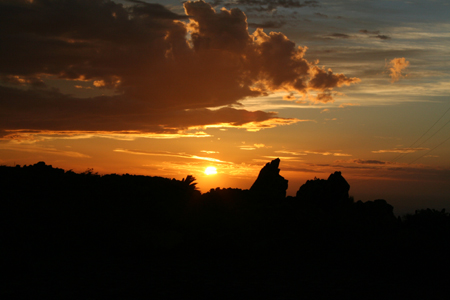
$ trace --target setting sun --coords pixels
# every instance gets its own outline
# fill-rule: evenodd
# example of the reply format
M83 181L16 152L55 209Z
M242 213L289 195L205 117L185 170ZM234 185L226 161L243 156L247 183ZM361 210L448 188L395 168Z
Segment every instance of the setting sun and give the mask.
M206 168L204 172L207 175L212 175L217 174L217 169L214 167L210 166Z
M0 13L9 12L0 21L0 168L33 165L40 162L77 173L91 170L99 175L122 174L169 178L182 181L189 174L196 178L198 192L207 193L212 188L250 189L263 166L277 158L281 159L280 173L289 183L285 195L295 197L305 181L342 171L351 186L351 195L358 200L386 199L395 209L395 213L412 213L421 208L450 209L450 125L449 10L448 1L354 1L350 0L334 1L332 9L322 0L219 0L153 0L149 1L99 0L86 1L0 0ZM419 3L426 3L425 11Z

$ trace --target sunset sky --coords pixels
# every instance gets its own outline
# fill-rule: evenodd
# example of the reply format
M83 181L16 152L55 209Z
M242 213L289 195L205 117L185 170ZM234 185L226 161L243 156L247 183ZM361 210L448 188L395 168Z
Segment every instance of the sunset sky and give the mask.
M214 187L249 189L264 164L279 157L282 176L289 180L288 195L293 195L307 179L326 178L334 171L341 171L351 186L350 193L357 200L386 199L399 213L418 208L450 208L450 4L447 0L371 1L339 0L328 1L238 0L192 1L24 0L0 0L0 165L32 164L43 161L56 167L82 172L89 168L101 174L114 173L140 174L180 179L192 173L203 193ZM205 174L206 167L215 167L218 174Z

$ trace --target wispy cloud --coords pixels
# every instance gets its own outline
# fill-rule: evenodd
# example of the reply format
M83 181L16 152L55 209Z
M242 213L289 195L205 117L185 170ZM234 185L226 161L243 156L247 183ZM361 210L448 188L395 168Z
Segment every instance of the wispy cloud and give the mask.
M218 151L206 150L201 150L200 152L208 154L213 154L220 153Z
M115 149L112 151L117 152L130 154L137 155L162 156L164 156L182 158L200 160L208 161L212 162L221 163L225 163L230 164L230 162L228 162L213 158L209 157L203 157L195 155L183 153L166 152L162 151L156 152L140 150L126 149Z
M372 38L377 38L382 40L386 40L391 39L391 37L386 35L380 34L380 31L371 31L363 29L358 31L363 34L368 35Z
M266 21L259 23L248 23L249 28L250 27L261 28L280 28L282 27L287 23L283 21L274 21L268 20L270 21Z
M339 105L339 108L344 108L348 106L359 106L362 104L356 103L343 103Z
M350 154L342 153L335 151L332 152L328 151L308 151L310 150L297 151L279 150L274 152L279 153L284 153L294 155L306 155L311 154L327 156L353 156Z
M64 139L78 139L101 138L105 138L118 140L131 141L139 138L162 139L187 138L196 138L211 137L211 135L201 131L190 132L182 131L171 133L144 133L137 131L60 131L38 130L6 130L0 133L0 140L23 144L30 144L45 140Z
M255 150L261 148L272 148L269 146L267 146L263 144L255 144L251 145L242 145L238 147L242 150Z
M348 39L353 37L347 34L339 33L331 33L333 34L329 34L328 37L337 38Z
M220 0L216 0L212 3L217 4L223 3L227 7L238 5L242 5L247 6L250 10L254 10L260 12L272 12L276 10L280 7L293 9L291 8L315 7L319 7L320 3L315 0L305 0L307 1L291 0L288 1L284 0L223 0L225 1Z
M223 123L211 125L206 125L202 128L243 128L248 131L255 132L259 131L262 129L273 128L277 126L285 125L289 125L301 122L309 122L312 120L303 120L295 118L275 118L259 122L251 122L243 124L229 123ZM198 127L193 127L196 128Z
M321 13L317 12L315 13L314 14L314 15L322 18L328 18L328 15Z
M429 150L431 149L427 148L393 148L395 149L380 150L372 151L372 153L414 153L418 151Z
M360 159L356 159L352 161L355 163L360 164L371 164L384 165L388 163L388 162L377 160L366 160Z
M307 155L307 153L299 151L293 151L283 150L274 151L277 153L288 154L298 156Z
M90 156L79 152L62 150L54 148L46 147L41 147L33 145L23 145L11 144L8 143L4 144L0 144L0 149L3 150L8 150L25 152L56 155L71 157L76 158L91 158Z
M283 161L298 162L303 162L303 161L298 159L298 157L286 156L262 156L265 158L271 159L271 160L279 158L279 159ZM256 159L253 161L268 161L266 160Z

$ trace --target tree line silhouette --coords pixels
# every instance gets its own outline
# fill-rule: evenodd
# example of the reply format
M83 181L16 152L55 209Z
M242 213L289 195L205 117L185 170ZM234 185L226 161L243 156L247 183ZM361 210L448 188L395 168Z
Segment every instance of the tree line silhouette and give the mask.
M264 165L250 190L216 188L202 194L196 188L195 177L189 176L182 180L125 174L98 175L91 169L81 173L55 168L42 162L33 165L12 167L0 166L0 209L2 272L6 275L0 290L3 299L25 299L30 298L101 299L117 296L128 299L148 298L239 297L286 299L298 298L309 299L444 299L449 278L450 216L445 210L424 209L401 217L394 217L393 207L384 200L355 201L349 195L350 186L339 171L331 174L328 179L311 179L300 187L295 197L285 196L288 183L279 173L280 160L276 159Z

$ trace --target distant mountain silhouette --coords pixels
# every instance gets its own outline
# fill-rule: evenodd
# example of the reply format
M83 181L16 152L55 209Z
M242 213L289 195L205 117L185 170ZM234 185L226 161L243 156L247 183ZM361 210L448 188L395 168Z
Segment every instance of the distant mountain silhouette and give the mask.
M0 166L0 233L1 269L6 278L0 282L0 299L65 299L108 298L139 299L234 298L311 299L447 299L450 262L450 215L444 210L419 210L402 218L395 218L392 206L382 199L364 202L349 197L349 185L340 172L335 172L326 179L307 180L299 189L296 197L286 197L287 181L279 173L280 160L276 159L264 165L250 190L216 188L202 194L196 188L195 178L189 174L182 180L124 174L100 175L89 169L82 173L55 168L42 162L33 165L12 167Z

